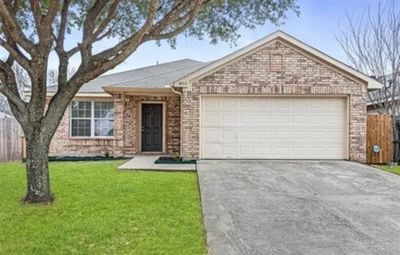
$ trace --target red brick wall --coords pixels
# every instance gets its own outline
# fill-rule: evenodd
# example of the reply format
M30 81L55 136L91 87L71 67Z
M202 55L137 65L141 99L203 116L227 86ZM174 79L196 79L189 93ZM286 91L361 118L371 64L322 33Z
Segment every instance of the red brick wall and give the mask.
M93 155L99 155L103 156L107 153L113 156L113 139L96 139L90 138L86 139L76 138L70 138L70 108L68 107L58 128L52 140L50 148L50 155L74 155L78 156Z
M190 158L199 158L199 130L200 124L199 117L200 95L216 94L247 95L327 95L349 96L349 154L351 160L366 162L366 109L367 85L356 79L345 75L320 60L316 59L284 42L277 40L231 63L219 70L195 82L183 91L183 138L182 143L183 156Z
M140 103L147 101L165 103L166 109L166 119L165 117L166 125L166 153L173 154L180 151L180 98L177 96L137 96L115 95L116 123L116 127L117 135L115 139L116 146L115 151L116 155L131 155L136 154L140 151L139 140L140 131L139 124L140 115L139 114ZM125 108L124 106L122 102L125 102Z
M140 133L138 125L139 111L139 106L140 102L144 101L165 102L166 107L166 153L173 154L180 151L180 98L177 96L162 96L158 97L148 96L128 96L120 94L116 94L112 100L114 100L115 115L114 124L114 138L108 139L98 139L90 138L86 139L76 138L70 138L69 134L70 130L69 121L70 109L68 108L52 141L50 151L50 155L104 155L108 153L115 156L127 156L139 153L139 137Z

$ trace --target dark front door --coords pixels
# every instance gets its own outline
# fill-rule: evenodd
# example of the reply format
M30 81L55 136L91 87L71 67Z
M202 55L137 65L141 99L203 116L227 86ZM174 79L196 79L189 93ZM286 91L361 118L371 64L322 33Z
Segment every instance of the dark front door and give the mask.
M142 104L142 129L141 142L142 148L141 146L142 151L147 152L162 152L162 138L163 130L162 126L163 122L163 113L162 104Z

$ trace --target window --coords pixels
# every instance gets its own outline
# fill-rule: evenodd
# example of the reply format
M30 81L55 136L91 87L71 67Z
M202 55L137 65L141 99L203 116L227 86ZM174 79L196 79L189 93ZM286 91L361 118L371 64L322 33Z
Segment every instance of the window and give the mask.
M94 101L73 101L71 104L71 137L112 137L114 134L114 108L112 102Z
M114 116L113 103L111 102L94 102L94 112L95 132L95 136L113 136L114 126Z
M71 111L71 135L74 136L91 136L91 102L72 102Z

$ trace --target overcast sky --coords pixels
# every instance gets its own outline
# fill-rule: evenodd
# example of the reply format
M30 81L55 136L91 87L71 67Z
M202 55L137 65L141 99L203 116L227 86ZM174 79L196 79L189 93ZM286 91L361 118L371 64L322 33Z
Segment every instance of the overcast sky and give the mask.
M241 31L241 37L237 43L237 46L233 47L226 43L221 42L216 45L211 45L207 39L200 41L195 38L191 38L179 37L176 49L172 49L165 43L158 47L154 42L149 42L143 45L131 56L123 63L108 73L119 72L145 66L187 58L203 61L210 61L224 56L270 34L278 29L280 29L290 34L304 42L338 59L346 62L346 57L337 42L335 36L339 31L339 27L345 27L344 19L346 10L356 16L361 14L369 4L375 7L379 0L298 0L298 4L300 8L300 15L296 16L293 12L288 13L288 17L285 21L285 24L279 27L270 24L251 30L245 30ZM74 65L74 61L70 64Z

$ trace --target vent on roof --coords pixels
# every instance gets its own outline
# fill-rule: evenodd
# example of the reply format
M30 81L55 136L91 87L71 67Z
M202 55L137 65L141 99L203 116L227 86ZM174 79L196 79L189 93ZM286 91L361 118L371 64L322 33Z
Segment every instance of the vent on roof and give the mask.
M283 58L282 54L270 54L269 56L269 60L270 66L269 64L270 70L271 71L282 71L283 69Z

